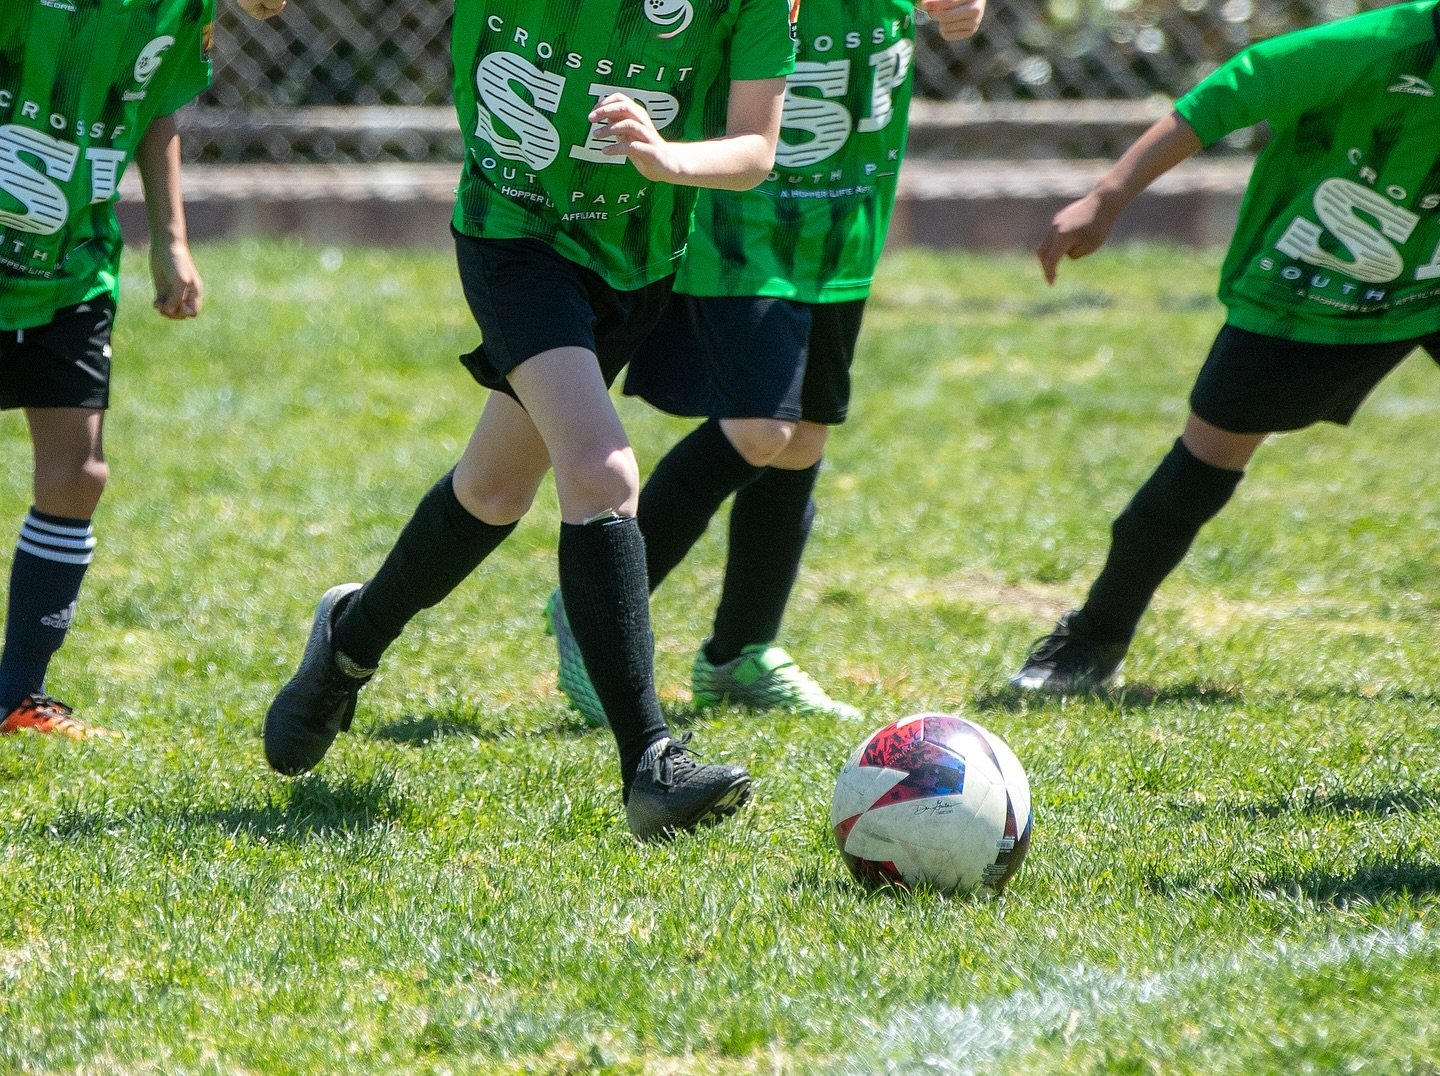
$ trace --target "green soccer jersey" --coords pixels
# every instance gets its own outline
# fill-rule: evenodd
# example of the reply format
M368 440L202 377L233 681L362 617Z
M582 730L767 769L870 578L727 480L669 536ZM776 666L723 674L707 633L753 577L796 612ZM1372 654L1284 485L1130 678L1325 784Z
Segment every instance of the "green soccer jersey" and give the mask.
M1256 162L1221 276L1219 295L1235 327L1307 343L1361 343L1403 340L1440 330L1440 11L1435 0L1393 6L1275 38L1246 49L1178 101L1175 108L1207 145L1234 131L1263 120L1270 124L1273 138Z
M58 309L102 295L117 296L121 237L114 209L121 177L151 119L172 113L209 85L212 70L208 54L215 0L5 0L6 14L0 21L0 328L12 330L46 324Z
M809 302L844 302L867 296L889 225L908 128L914 46L914 2L907 0L805 0L798 18L799 53L795 73L789 76L776 167L769 180L751 192L705 191L698 200L695 231L677 279L677 290L699 296L774 296Z
M607 95L619 91L642 103L662 136L671 141L695 141L724 134L729 81L777 78L792 70L794 52L787 0L507 0L483 4L458 0L453 32L456 107L467 150L453 222L457 231L482 238L536 238L551 244L561 255L600 274L613 287L629 291L673 273L690 229L696 189L649 181L625 158L601 153L608 140L598 138L586 115Z

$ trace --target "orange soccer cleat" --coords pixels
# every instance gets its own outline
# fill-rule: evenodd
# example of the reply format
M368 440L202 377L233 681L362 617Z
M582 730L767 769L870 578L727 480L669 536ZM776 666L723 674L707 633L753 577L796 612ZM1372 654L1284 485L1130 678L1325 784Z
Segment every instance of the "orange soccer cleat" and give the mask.
M0 724L0 735L26 731L42 734L51 734L77 740L96 738L119 738L120 733L85 724L74 717L72 709L67 705L45 694L35 693L25 698Z

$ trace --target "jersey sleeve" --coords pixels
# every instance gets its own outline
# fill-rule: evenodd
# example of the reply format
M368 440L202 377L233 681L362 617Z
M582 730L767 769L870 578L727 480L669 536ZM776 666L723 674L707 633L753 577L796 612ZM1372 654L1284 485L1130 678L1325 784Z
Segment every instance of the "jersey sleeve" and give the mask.
M1283 128L1303 114L1339 101L1372 54L1393 51L1391 15L1382 10L1274 37L1243 50L1175 102L1176 112L1190 124L1206 147L1229 134L1263 121Z
M742 0L731 45L730 79L757 80L784 76L793 72L795 60L795 42L791 0Z
M1312 56L1310 49L1271 50L1264 47L1268 42L1242 52L1175 102L1175 110L1190 124L1204 145L1211 145L1227 135L1263 121L1282 123L1332 98L1332 92L1322 79L1316 79L1314 65L1327 62L1334 67L1335 57Z
M156 88L152 115L161 116L172 114L210 87L213 79L213 65L211 55L214 11L212 0L197 4L197 20L187 24L184 34L178 35L172 51L175 55L167 56L161 70L162 83Z

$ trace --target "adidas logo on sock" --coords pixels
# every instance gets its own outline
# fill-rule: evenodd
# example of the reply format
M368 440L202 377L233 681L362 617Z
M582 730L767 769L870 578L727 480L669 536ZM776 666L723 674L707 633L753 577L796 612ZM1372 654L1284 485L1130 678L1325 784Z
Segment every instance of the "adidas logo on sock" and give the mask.
M47 627L66 631L72 624L76 607L76 602L72 601L67 607L53 614L43 615L40 619L41 624Z

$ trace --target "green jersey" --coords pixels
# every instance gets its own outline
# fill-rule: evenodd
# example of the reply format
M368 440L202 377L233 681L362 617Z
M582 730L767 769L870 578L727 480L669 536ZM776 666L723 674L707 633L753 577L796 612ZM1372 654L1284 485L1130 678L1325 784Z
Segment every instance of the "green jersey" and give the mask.
M1229 310L1228 323L1253 332L1313 343L1380 343L1417 337L1440 329L1440 11L1435 0L1389 7L1271 39L1245 50L1176 102L1176 109L1207 146L1229 133L1265 119L1274 136L1256 162L1220 278L1219 297Z
M0 328L11 330L46 324L58 309L101 295L117 296L121 236L114 210L121 176L152 119L172 113L208 86L212 69L208 53L215 0L5 0L6 14L0 22Z
M751 192L703 191L698 201L695 231L675 285L679 291L700 296L774 296L809 302L840 302L867 296L890 221L908 128L914 46L914 0L809 0L801 6L798 22L799 49L796 70L788 79L776 168L767 181Z
M615 289L632 290L673 273L691 225L696 188L649 181L625 158L601 152L613 140L599 138L587 115L603 97L618 91L640 102L667 141L696 141L724 134L729 81L777 78L792 70L794 49L787 0L584 0L538 3L533 0L459 1L453 25L454 97L467 152L452 224L459 232L483 238L540 238L563 256L598 273Z

